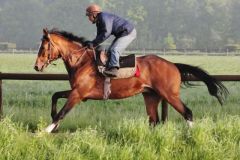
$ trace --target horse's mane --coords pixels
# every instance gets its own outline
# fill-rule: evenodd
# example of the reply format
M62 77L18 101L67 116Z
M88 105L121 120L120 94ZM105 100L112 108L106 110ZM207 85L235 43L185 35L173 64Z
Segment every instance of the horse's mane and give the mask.
M79 37L71 33L66 31L59 30L56 28L54 28L48 31L50 34L56 34L62 36L71 41L75 41L84 45L86 44L87 40L85 37Z

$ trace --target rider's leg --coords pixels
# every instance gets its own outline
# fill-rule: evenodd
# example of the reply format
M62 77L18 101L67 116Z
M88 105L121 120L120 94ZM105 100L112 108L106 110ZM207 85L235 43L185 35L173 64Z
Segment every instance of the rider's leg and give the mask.
M111 76L111 73L113 76L117 74L114 72L118 70L115 69L120 67L119 62L119 58L120 56L128 46L136 37L136 30L134 29L129 35L115 39L110 46L108 51L110 55L109 58L110 59L108 65L108 70L105 71L106 74Z

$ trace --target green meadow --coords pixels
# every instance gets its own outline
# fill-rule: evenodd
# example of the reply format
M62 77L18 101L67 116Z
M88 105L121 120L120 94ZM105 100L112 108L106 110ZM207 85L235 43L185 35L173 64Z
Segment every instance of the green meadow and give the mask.
M161 159L165 160L180 159L212 160L227 159L240 159L240 100L239 96L240 90L240 86L239 82L224 82L230 93L224 105L222 107L215 98L209 95L207 89L202 83L196 82L199 86L188 88L183 86L181 90L181 98L185 103L193 112L195 122L193 128L188 128L183 118L169 105L169 115L167 124L161 124L154 128L148 126L148 118L146 114L143 98L139 95L121 100L95 101L91 100L79 104L73 108L61 123L59 129L58 133L50 134L46 134L41 131L51 122L50 112L51 106L51 97L54 92L70 89L68 81L27 81L3 80L3 101L4 117L0 123L0 159L54 159L58 160L73 159L90 159L94 160L99 159L146 159L153 160ZM240 57L236 56L161 56L172 62L191 64L203 68L213 75L217 74L240 75ZM0 54L0 72L21 73L36 73L33 68L35 61L36 55L32 54ZM67 73L61 60L57 60L55 65L49 66L43 73ZM58 105L58 110L64 105L65 99L60 99ZM159 105L159 115L162 109Z

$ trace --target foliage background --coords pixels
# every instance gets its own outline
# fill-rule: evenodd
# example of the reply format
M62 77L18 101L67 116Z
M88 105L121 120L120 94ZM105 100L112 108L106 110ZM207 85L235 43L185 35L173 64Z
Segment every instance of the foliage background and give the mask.
M147 0L120 0L67 0L69 1L61 0L0 0L0 41L15 42L19 48L36 48L40 40L42 33L42 28L46 27L51 28L55 27L72 32L77 35L86 37L92 40L96 34L96 30L95 25L92 25L85 16L85 8L92 2L98 3L106 11L112 12L128 19L135 24L138 32L138 37L130 48L139 49L145 48L156 49L165 48L164 40L171 37L177 48L188 48L203 49L207 48L212 49L222 48L227 44L240 44L240 0Z

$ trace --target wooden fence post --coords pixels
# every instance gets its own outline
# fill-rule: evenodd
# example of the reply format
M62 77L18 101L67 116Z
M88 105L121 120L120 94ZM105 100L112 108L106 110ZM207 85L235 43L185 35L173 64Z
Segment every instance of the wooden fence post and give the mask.
M0 79L0 118L1 120L3 116L3 112L2 101L2 79ZM1 71L0 74L1 76Z
M161 119L162 117L162 122L165 123L167 121L168 117L168 103L164 100L162 100L162 115Z

